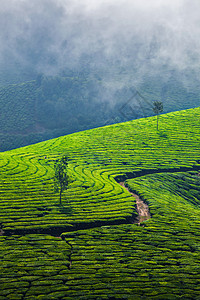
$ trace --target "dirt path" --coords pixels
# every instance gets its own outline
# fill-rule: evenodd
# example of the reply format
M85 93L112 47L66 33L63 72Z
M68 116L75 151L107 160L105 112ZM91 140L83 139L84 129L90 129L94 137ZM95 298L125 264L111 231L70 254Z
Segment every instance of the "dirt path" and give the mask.
M131 192L130 191L125 185L124 182L120 182L119 184L127 190L136 200L136 208L138 215L138 216L134 221L134 223L138 223L139 224L144 221L145 221L152 217L151 216L150 214L148 205L142 200L139 197L139 196Z
M124 182L119 182L119 184L127 190L136 200L136 210L138 214L137 218L134 216L124 221L124 219L120 220L110 221L100 221L82 224L76 224L72 227L66 226L66 228L58 228L58 227L46 229L40 229L39 231L31 230L21 230L9 231L5 232L0 227L0 236L4 235L11 236L14 234L23 236L27 234L46 234L60 238L60 235L64 232L83 230L95 228L103 226L108 226L124 224L136 224L141 225L139 224L151 218L148 205L141 199L140 199L138 195L133 193L125 186Z

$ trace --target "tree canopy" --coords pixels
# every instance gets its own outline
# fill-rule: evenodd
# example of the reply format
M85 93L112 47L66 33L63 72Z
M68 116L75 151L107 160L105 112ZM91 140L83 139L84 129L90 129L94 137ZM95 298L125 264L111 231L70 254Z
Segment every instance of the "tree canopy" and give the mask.
M61 159L57 160L54 166L55 173L54 182L54 188L55 192L59 192L60 198L60 205L62 205L62 194L64 190L68 190L67 189L70 181L69 176L67 173L68 162L68 158L67 156L63 156Z

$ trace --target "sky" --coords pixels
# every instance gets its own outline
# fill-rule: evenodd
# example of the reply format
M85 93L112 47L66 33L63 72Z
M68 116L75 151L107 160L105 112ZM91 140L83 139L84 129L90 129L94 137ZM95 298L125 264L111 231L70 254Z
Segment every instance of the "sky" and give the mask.
M30 68L39 73L54 75L67 68L77 71L81 67L87 68L110 78L110 85L112 76L119 74L124 70L124 80L131 80L128 74L130 69L134 70L136 76L139 81L144 75L159 72L164 65L170 70L174 69L181 73L193 73L198 78L200 63L200 1L196 0L100 0L9 0L1 0L0 13L0 65L12 64L16 63L23 67Z

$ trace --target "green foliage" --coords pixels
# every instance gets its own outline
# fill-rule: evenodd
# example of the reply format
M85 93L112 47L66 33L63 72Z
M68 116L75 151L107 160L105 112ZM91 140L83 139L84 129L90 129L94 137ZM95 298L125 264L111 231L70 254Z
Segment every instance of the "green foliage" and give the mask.
M60 196L60 206L62 203L62 199L61 201L62 193L65 190L67 190L70 180L68 173L67 175L68 160L67 156L63 156L61 159L57 160L54 166L55 173L54 180L54 188L55 192L59 192Z
M200 108L190 110L160 115L160 135L153 129L155 117L142 119L77 133L0 154L0 165L1 169L0 180L0 226L7 236L0 236L1 281L0 294L1 298L11 299L15 297L26 299L132 299L134 294L135 299L199 299L199 278L200 240L199 233L200 217L199 180L198 171L200 167L199 149L200 143ZM74 180L71 185L63 194L62 207L57 206L57 196L54 192L55 161L67 153L70 161L66 170ZM149 204L151 219L138 225L129 223L132 219L137 217L134 198L114 180L126 177L129 188L137 193ZM65 241L49 235L59 236L60 233ZM65 205L67 200L70 205Z
M10 237L0 237L0 257L1 261L0 270L1 275L0 282L0 296L6 299L30 299L29 297L35 297L41 294L46 294L48 292L57 290L66 279L65 272L68 272L68 268L70 263L68 259L71 251L70 246L59 238L45 235L37 235L18 236L17 235Z
M163 113L163 103L160 101L154 101L153 104L153 112L157 115L161 113L162 111Z

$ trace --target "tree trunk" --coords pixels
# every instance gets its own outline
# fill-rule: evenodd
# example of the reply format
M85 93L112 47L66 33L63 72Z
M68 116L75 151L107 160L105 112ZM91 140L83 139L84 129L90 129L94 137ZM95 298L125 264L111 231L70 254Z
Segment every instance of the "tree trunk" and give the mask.
M62 205L62 198L61 200L62 194L62 189L60 189L60 205Z
M158 129L158 123L159 115L157 115L157 131Z

